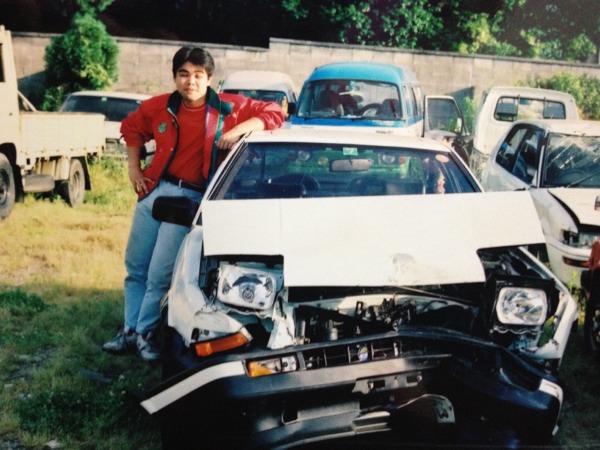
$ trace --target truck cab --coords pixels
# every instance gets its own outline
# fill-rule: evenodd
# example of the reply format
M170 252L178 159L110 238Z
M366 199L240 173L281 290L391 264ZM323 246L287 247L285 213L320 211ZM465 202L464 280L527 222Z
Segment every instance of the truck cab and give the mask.
M295 114L291 118L291 128L332 128L343 127L347 130L370 131L377 133L428 137L450 143L456 138L467 134L462 114L455 100L450 96L423 96L421 85L415 74L409 69L393 65L373 62L338 62L317 67L305 82L301 90Z
M494 86L483 92L478 107L473 139L473 146L470 156L470 167L479 178L483 167L494 147L517 120L546 119L562 120L567 119L579 119L576 103L572 95L558 91L528 87L506 86Z
M421 135L423 130L423 98L420 84L415 74L408 69L387 64L368 62L340 62L323 65L314 70L302 87L296 112L291 120L291 126L309 128L317 126L341 126L360 129L377 128L382 131L408 135Z

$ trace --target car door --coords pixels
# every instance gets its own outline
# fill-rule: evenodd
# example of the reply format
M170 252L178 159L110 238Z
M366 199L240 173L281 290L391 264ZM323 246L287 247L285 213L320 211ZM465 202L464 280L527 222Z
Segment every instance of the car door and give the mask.
M537 183L540 160L540 147L542 132L535 126L528 124L516 124L510 130L492 153L491 158L487 163L482 175L482 183L485 190L494 191L501 191L527 189Z

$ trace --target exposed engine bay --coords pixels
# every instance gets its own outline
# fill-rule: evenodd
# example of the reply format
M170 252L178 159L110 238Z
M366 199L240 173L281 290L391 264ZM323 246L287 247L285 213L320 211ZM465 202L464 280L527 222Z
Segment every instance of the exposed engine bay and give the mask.
M331 341L390 331L397 331L403 327L440 327L488 340L535 359L535 352L548 341L555 329L558 318L550 313L556 310L559 299L554 280L544 275L544 270L521 248L482 250L479 254L486 273L487 282L402 288L394 287L284 287L281 267L283 262L275 257L261 262L238 261L232 262L223 258L206 258L202 273L206 274L206 294L213 308L223 311L244 325L252 336L253 344L274 349L294 345ZM200 329L196 336L202 337Z

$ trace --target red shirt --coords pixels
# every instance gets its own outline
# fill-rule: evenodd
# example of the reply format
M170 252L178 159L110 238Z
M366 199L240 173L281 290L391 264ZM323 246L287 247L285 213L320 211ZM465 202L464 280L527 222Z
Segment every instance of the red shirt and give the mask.
M202 169L204 163L203 152L205 128L206 110L206 104L198 108L192 108L188 107L182 102L177 118L179 123L179 141L177 151L167 170L168 174L197 185L204 186L205 182Z

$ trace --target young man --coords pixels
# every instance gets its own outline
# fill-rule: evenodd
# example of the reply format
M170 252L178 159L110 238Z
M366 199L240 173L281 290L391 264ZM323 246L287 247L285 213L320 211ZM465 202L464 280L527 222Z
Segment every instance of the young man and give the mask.
M257 130L279 128L285 120L281 107L275 103L266 103L231 94L218 94L209 87L215 67L211 55L202 49L193 47L182 47L173 57L172 68L176 91L154 97L144 102L122 122L121 130L127 145L130 181L139 198L135 210L125 257L127 274L125 281L124 325L116 337L102 345L105 351L119 355L136 349L143 360L152 361L159 359L160 355L154 338L160 319L159 302L168 290L178 249L187 231L187 227L159 222L152 218L152 206L157 196L185 196L195 199L201 199L207 183L232 146L246 133ZM140 149L151 139L156 140L156 150L150 165L142 171Z

